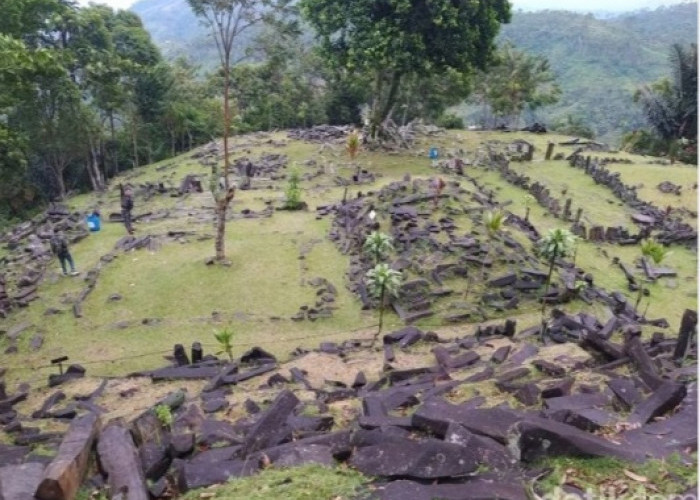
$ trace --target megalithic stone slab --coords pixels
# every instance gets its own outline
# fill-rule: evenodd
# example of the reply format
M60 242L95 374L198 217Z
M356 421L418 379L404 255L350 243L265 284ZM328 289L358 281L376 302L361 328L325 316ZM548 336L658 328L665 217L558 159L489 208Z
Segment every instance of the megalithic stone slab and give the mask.
M583 335L584 344L589 346L605 356L609 360L616 360L625 356L622 347L611 342L602 337L596 332L585 332Z
M432 500L436 499L447 500L526 500L530 498L521 484L515 479L511 482L500 480L475 478L458 484L427 484L406 480L393 481L385 485L377 487L377 493L379 500Z
M204 461L196 462L191 462L183 464L179 471L178 478L178 485L180 490L184 492L194 488L198 488L226 482L230 479L236 477L243 477L250 476L259 470L258 461L242 460L219 460L215 462Z
M477 451L481 463L485 465L491 470L497 470L501 471L512 468L517 462L511 455L504 445L488 437L477 435L469 431L461 425L452 423L448 427L444 440L447 442L457 444L468 448L472 448Z
M460 424L468 430L472 432L490 437L502 443L506 443L508 428L520 420L527 418L525 414L501 408L476 409L463 405L453 405L441 399L435 398L424 403L412 416L412 422L414 426L428 431L437 436L444 436L450 423Z
M610 403L610 397L604 393L598 392L597 393L587 394L574 394L567 396L549 398L544 400L544 404L547 409L552 411L565 410L577 410L598 407L604 407Z
M394 477L398 476L425 479L431 479L464 475L474 471L479 466L479 456L474 449L464 447L459 445L431 439L419 442L410 439L387 441L376 445L358 448L350 458L349 464L361 472L369 475Z
M571 389L574 383L574 378L568 377L549 384L545 386L542 390L541 394L542 398L555 398L569 395Z
M653 390L660 386L664 381L660 376L657 368L653 361L646 351L638 336L633 336L627 340L625 347L627 354L633 361L639 372L640 378Z
M268 409L264 412L253 426L247 436L242 447L242 456L246 456L253 452L278 444L275 440L279 438L279 429L286 421L300 401L290 390L283 390L277 397Z
M634 461L642 461L646 458L644 452L635 448L631 443L616 444L603 438L581 430L569 425L542 418L534 417L516 423L510 428L509 447L510 451L519 450L521 461L530 462L546 456L562 456L560 455L587 457L611 457Z
M99 431L100 419L96 414L90 413L73 421L61 444L55 457L45 470L35 494L36 498L40 500L70 500L74 498L79 488L88 465L88 459L91 452L92 446Z
M628 419L629 423L644 424L649 422L652 418L663 415L681 403L685 397L687 392L685 385L683 384L671 382L665 382L658 386L648 398L641 402L632 409Z
M697 311L694 311L686 309L683 314L677 342L672 359L677 360L683 358L686 353L692 337L696 334L697 322Z
M119 500L149 500L145 479L136 448L129 432L126 428L118 424L109 425L100 433L97 448L102 469L107 475L107 482L114 497L120 492L123 493Z
M608 387L611 389L617 398L625 407L625 409L629 409L641 402L643 397L631 379L623 377L617 377L619 378L612 379L607 382Z
M465 382L478 382L482 381L487 380L493 377L494 373L494 369L491 367L486 367L485 369L470 376L465 379Z
M0 466L0 499L7 500L35 500L34 494L41 480L44 469L44 464L36 462L31 462L23 464Z

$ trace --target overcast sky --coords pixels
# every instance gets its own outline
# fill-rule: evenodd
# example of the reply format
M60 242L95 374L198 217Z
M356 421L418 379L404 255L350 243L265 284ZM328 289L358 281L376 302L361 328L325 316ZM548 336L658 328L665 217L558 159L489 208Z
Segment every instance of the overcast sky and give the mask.
M559 10L569 10L589 12L590 11L628 11L649 8L655 8L659 6L683 3L683 0L616 0L612 2L609 0L560 0L556 1L546 0L511 0L515 10L540 10L544 9ZM93 2L107 4L115 8L127 8L136 1L134 0L99 0ZM88 5L92 0L77 0L80 5Z

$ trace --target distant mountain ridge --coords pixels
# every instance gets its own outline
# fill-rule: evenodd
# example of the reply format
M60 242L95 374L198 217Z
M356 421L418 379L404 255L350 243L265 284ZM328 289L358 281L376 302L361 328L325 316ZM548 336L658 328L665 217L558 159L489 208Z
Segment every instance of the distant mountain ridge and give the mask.
M639 127L643 124L642 114L632 100L632 95L638 86L658 79L669 73L668 57L672 43L689 44L697 41L697 3L692 2L622 14L600 20L592 15L556 10L548 10L532 12L515 11L511 23L503 26L500 40L511 40L519 49L547 57L564 93L559 103L530 118L543 120L548 123L565 119L568 115L582 119L596 130L598 137L615 142L624 131ZM129 9L138 14L154 40L168 58L184 55L206 68L212 68L218 61L216 51L207 31L193 14L186 0L140 0Z

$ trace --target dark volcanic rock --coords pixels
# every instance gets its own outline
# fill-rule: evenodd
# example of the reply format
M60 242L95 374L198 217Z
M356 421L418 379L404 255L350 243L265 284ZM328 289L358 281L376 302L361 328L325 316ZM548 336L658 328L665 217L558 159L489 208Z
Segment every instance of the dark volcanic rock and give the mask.
M515 481L509 482L498 479L481 479L477 477L459 484L427 484L406 480L393 481L385 485L376 487L379 500L433 500L437 499L444 500L526 500L530 498L522 485Z
M475 449L432 439L420 441L405 439L404 440L388 441L375 445L358 448L349 460L349 464L365 474L377 476L402 477L410 477L426 479L459 476L475 471L480 462L478 454Z

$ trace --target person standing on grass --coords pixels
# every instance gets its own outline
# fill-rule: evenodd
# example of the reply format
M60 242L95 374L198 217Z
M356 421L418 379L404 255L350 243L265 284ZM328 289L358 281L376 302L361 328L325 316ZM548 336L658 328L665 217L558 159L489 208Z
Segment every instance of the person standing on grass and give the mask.
M132 220L131 211L133 208L133 190L131 185L127 183L126 187L120 184L121 213L124 224L129 234L131 235L134 233L132 224Z
M64 276L68 275L67 263L70 267L70 275L75 276L79 274L75 268L74 262L69 250L67 240L63 233L53 231L50 242L52 253L57 256L60 262Z

